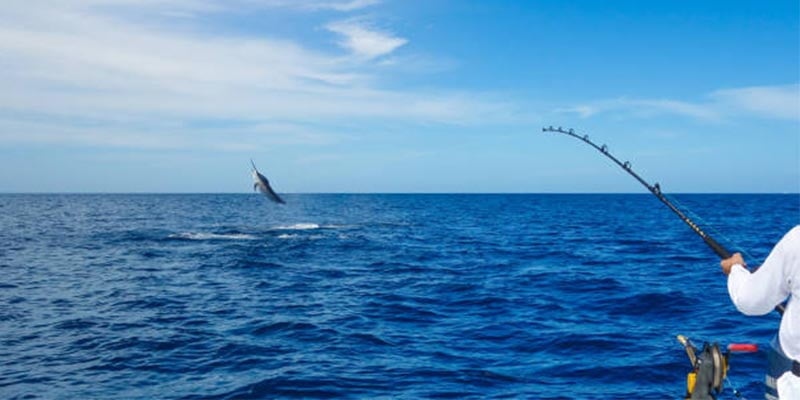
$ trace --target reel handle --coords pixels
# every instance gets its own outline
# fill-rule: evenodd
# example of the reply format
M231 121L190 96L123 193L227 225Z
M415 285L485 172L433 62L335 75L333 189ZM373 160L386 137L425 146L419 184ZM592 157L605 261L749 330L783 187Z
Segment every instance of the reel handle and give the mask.
M737 343L733 343L727 345L727 350L732 353L754 353L758 351L758 344Z

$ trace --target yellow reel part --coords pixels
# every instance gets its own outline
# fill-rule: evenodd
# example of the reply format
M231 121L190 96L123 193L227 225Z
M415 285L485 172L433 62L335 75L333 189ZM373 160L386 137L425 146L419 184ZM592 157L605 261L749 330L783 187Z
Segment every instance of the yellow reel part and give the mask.
M696 374L695 372L691 372L687 374L687 392L690 396L686 398L689 398L693 392L695 387L696 381Z

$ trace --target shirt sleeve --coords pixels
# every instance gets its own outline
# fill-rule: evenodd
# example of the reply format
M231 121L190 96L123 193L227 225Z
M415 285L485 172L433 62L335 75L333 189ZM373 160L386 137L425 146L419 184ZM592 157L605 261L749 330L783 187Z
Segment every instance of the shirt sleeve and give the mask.
M739 311L747 315L763 315L768 313L789 296L790 290L785 274L786 264L786 243L789 239L787 234L773 249L761 267L752 273L741 265L734 265L728 277L728 289L730 297Z

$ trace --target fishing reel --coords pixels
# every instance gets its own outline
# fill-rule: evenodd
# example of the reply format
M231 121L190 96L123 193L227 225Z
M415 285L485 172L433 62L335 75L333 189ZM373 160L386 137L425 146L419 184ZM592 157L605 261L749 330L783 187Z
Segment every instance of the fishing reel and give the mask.
M690 340L684 336L678 334L677 339L684 347L692 365L692 372L687 374L687 393L685 397L688 400L715 400L722 391L729 367L728 360L731 352L757 352L757 346L750 344L729 344L724 354L720 348L719 344L715 343L710 344L706 342L698 353L698 348L694 346Z

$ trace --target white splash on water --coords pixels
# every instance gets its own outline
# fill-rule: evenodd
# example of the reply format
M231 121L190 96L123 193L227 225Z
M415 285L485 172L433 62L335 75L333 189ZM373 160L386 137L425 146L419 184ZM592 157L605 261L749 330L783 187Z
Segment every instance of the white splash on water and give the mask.
M320 225L313 223L297 223L295 224L282 226L278 226L272 229L279 230L306 230L319 229Z
M174 234L170 234L169 237L171 238L175 238L193 240L250 240L258 238L252 235L240 233L222 234L211 233L205 232L184 232L186 233Z

